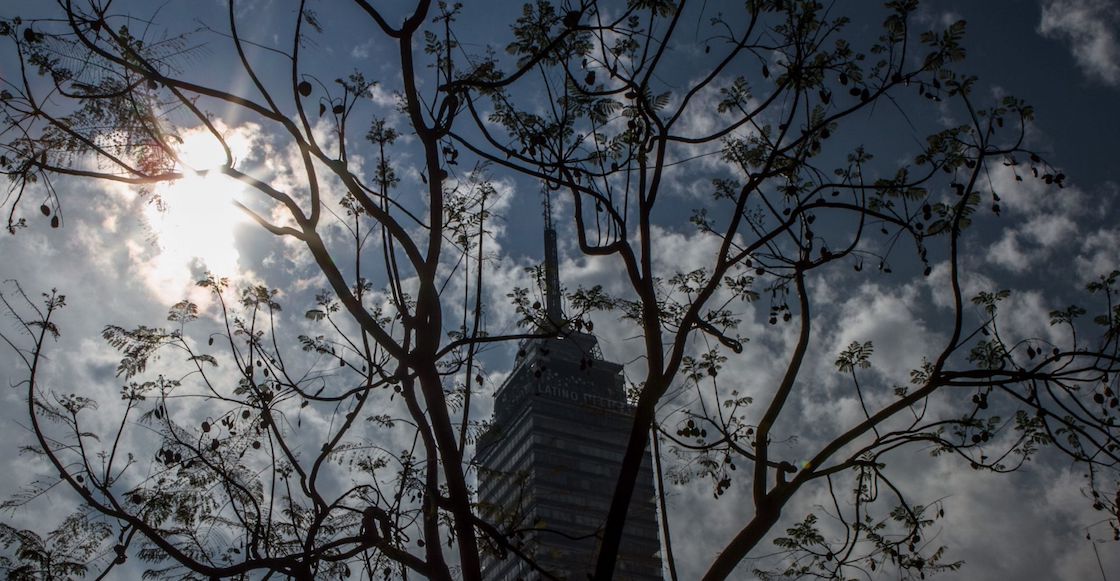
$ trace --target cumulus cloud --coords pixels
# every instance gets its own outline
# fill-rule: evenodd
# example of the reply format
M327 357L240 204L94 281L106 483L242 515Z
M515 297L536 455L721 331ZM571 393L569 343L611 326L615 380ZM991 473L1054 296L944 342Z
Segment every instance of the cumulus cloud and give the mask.
M1017 275L1035 271L1069 272L1058 283L1068 284L1070 288L1082 290L1084 283L1120 266L1115 250L1120 241L1120 232L1108 218L1113 215L1119 191L1115 183L1108 182L1087 188L1075 183L1059 190L1034 179L1020 167L1010 167L1000 164L989 166L990 188L1001 195L1003 215L999 220L998 236L985 246L977 245L980 261ZM1024 178L1022 182L1015 179L1016 171Z
M1000 237L989 245L984 254L987 262L1014 273L1022 273L1067 250L1088 222L1094 212L1105 209L1094 206L1107 206L1107 196L1089 194L1075 185L1058 190L1028 176L1022 181L1016 180L1016 172L1023 168L994 164L989 169L991 190L999 193L1006 220L1011 223L1001 222Z
M1120 86L1120 8L1110 0L1044 0L1038 30L1044 37L1061 39L1067 43L1078 65L1086 75L1109 85Z
M352 58L359 59L364 59L369 58L372 46L373 46L373 38L365 42L354 46L351 50L350 55Z
M1076 259L1077 272L1081 272L1086 280L1095 279L1097 275L1110 273L1113 269L1120 268L1120 261L1117 257L1117 248L1120 248L1120 229L1112 228L1102 228L1084 237L1081 244L1081 253Z
M1019 242L1018 233L1014 230L1007 230L1002 238L988 249L987 257L989 261L1017 273L1024 272L1030 265L1031 261Z
M386 89L379 84L370 88L369 93L370 98L379 106L390 109L396 109L400 103L400 98L397 94Z

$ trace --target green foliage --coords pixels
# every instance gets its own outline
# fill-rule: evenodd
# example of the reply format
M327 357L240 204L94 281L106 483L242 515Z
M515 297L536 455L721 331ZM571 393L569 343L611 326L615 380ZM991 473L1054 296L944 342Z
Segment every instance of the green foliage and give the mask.
M857 341L853 341L838 357L835 364L840 372L854 372L856 367L867 369L871 367L870 358L874 351L873 346L871 341L867 341L861 344Z
M161 347L177 339L177 334L158 328L150 328L142 325L132 329L126 329L116 325L107 325L102 332L102 338L112 347L122 352L123 356L117 368L117 375L129 379L144 371L150 361Z
M1086 310L1075 305L1071 305L1063 310L1054 310L1050 312L1050 325L1056 325L1063 324L1072 325L1075 319L1087 313Z
M1001 369L1005 364L1005 359L1007 355L1006 348L1003 343L997 340L979 340L971 349L968 357L968 361L975 364L982 369Z
M18 529L0 522L0 543L9 554L0 556L0 567L7 570L7 578L12 581L68 580L82 578L89 571L90 565L104 549L104 543L112 536L112 529L107 522L90 519L86 511L82 510L66 518L58 528L48 534L45 538L30 530Z
M786 549L799 549L810 550L815 545L823 546L826 543L816 524L818 520L817 515L809 513L801 522L786 530L788 537L777 537L773 542L776 546Z
M167 318L168 321L177 322L183 324L196 320L198 317L198 306L190 301L184 300L172 305Z
M972 298L972 304L983 307L986 314L990 317L995 315L998 307L998 303L1004 300L1010 296L1010 291L1006 289L994 292L982 291Z

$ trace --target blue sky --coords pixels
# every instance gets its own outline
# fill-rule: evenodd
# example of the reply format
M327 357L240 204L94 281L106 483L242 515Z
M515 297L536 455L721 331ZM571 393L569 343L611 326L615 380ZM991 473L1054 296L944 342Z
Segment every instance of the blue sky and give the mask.
M1068 176L1068 187L1058 193L996 171L993 179L1005 202L1003 215L979 218L965 258L970 289L1012 288L1008 327L1026 336L1051 336L1044 312L1069 301L1095 273L1120 266L1116 153L1120 144L1120 6L1107 0L940 1L924 3L915 21L938 29L961 18L968 22L966 72L980 76L980 96L1017 95L1036 107L1027 142ZM292 334L315 332L302 314L323 284L303 251L262 231L231 209L229 198L263 209L228 182L185 182L161 192L171 208L163 214L126 187L63 180L64 227L53 231L28 203L30 228L0 240L0 280L16 279L31 294L55 287L70 297L46 380L54 388L99 395L109 411L119 389L115 353L99 339L103 325L163 324L169 305L190 296L212 317L215 304L191 283L209 267L241 284L261 282L280 289L287 310L281 325ZM1113 544L1085 540L1110 537L1082 493L1080 471L1059 458L1045 457L1013 475L978 474L952 458L932 459L920 448L891 458L915 499L944 500L946 514L933 540L949 547L948 559L967 561L962 572L943 574L942 579L1091 579L1120 571L1120 553ZM860 277L846 270L810 286L821 315L811 354L818 362L803 375L808 389L792 405L803 421L791 432L790 454L819 441L856 411L832 365L837 350L854 340L875 341L876 384L888 386L903 379L944 331L945 302L937 290L946 272L935 265L932 276ZM540 200L536 184L494 168L490 171L496 190L489 266L488 325L492 332L513 331L515 318L504 294L515 285L532 286L524 269L541 261ZM309 42L307 66L327 81L357 66L383 83L372 92L373 107L405 133L394 152L402 179L401 191L419 187L418 161L402 121L393 120L394 62L357 19L334 18L328 4L317 7L327 32ZM742 482L715 502L708 482L700 479L669 491L670 517L683 579L697 577L723 542L744 523L750 486ZM765 394L794 338L791 329L767 327L765 303L744 314L743 333L753 338L744 355L729 362L727 375L742 378L743 392ZM298 190L294 152L252 120L214 110L238 151L240 165ZM954 120L955 111L948 108L912 119L923 132L915 133L897 112L877 110L844 143L865 143L882 158L913 156L917 138ZM680 176L684 190L668 204L656 244L665 270L703 263L711 244L695 236L684 218L697 195L686 187L709 178L706 174ZM48 471L32 456L19 454L17 447L30 442L18 389L0 393L5 434L0 458L13 468L0 474L0 492L9 493ZM617 264L579 256L570 231L561 226L561 280L570 288L600 284L609 290L623 289ZM477 51L500 38L520 3L468 3L458 30L463 45ZM182 65L186 75L237 90L248 90L246 81L219 64L230 57L229 48L202 32L209 41L187 55ZM278 0L251 0L239 4L248 35L264 43L284 42L291 8ZM607 359L630 363L626 376L639 377L641 346L633 329L602 313L595 321ZM154 19L174 30L225 26L221 1L164 5ZM476 410L481 419L490 413L487 398L507 374L513 347L498 347L484 355L486 379ZM882 19L877 2L837 2L834 11L851 10L850 39L867 39ZM33 507L10 518L22 526L58 517L75 499L58 489ZM827 501L824 490L809 490L789 507L775 534ZM11 352L0 352L0 376L15 384L20 378ZM329 426L332 412L309 410L304 418L312 431ZM0 7L0 17L46 11L48 7L16 4ZM139 17L151 16L155 8L141 2L120 7ZM571 203L557 200L559 224L570 223ZM11 54L0 52L0 76L11 78ZM708 2L695 27L719 10L719 2ZM371 164L372 151L358 149L355 163ZM265 74L282 80L285 70L264 67ZM695 72L683 67L672 72L687 79ZM450 289L461 289L462 281L450 275ZM343 229L334 226L330 235L342 241ZM744 565L743 576L766 559ZM129 443L142 449L142 433ZM205 158L205 138L197 155Z

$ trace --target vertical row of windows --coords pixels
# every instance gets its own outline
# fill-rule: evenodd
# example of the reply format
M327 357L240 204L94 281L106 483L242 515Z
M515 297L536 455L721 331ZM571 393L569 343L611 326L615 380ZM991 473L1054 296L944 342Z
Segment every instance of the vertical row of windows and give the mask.
M622 383L615 364L595 360L593 370L586 369L586 361L567 360L582 353L578 346L557 341L530 343L527 348L540 350L522 359L500 391L495 406L496 435L486 450L480 453L479 502L501 508L488 517L502 528L510 523L494 518L499 515L520 517L520 526L550 529L559 534L542 530L526 539L526 549L542 567L559 576L579 580L591 565L597 540L594 535L603 525L632 423L631 409L622 404ZM644 462L624 534L618 578L639 581L661 580L658 534L653 497L652 471L648 459ZM501 562L491 555L484 556L484 578L491 581L538 578L515 554ZM532 364L545 362L547 366L539 376L534 376ZM551 355L539 348L552 347ZM586 534L585 540L568 539Z

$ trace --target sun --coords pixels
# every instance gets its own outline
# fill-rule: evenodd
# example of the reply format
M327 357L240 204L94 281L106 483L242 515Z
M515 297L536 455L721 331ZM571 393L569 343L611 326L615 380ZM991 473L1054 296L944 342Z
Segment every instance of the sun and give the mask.
M234 204L244 193L241 182L213 170L225 163L225 155L217 141L206 130L200 130L185 133L179 152L185 167L186 176L157 190L161 203L145 206L144 218L152 234L157 253L148 262L148 283L161 297L179 300L184 289L192 286L200 271L209 272L220 277L238 278L243 270L237 246L236 233L238 227L248 219ZM243 159L250 152L250 140L243 132L233 131L227 140L236 158Z

